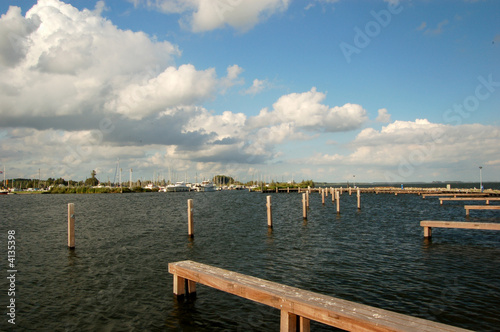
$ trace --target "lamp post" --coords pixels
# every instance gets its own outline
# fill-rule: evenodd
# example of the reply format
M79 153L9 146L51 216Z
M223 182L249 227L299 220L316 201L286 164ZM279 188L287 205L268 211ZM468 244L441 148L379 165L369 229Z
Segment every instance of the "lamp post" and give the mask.
M483 192L482 179L482 166L479 166L480 174L480 188L481 192Z

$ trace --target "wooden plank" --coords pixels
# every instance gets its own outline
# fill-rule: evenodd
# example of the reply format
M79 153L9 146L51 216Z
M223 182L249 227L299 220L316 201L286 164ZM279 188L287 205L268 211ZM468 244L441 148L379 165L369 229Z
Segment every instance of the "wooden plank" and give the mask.
M169 272L178 277L182 277L256 302L268 305L287 313L286 318L291 314L310 320L314 320L332 326L352 331L466 331L466 330L447 325L389 311L308 291L293 287L284 285L191 261L183 261L169 264ZM282 313L282 323L284 318Z
M500 210L500 205L465 205L464 208L467 209L471 210L472 209L478 209L495 210Z
M425 197L433 197L446 196L450 196L459 197L457 196L464 197L482 197L489 196L489 194L481 193L476 193L478 194L473 193L469 194L465 193L461 194L463 193L441 193L437 194L422 194L422 198L425 199Z
M500 223L485 223L465 222L443 221L421 221L419 226L426 227L452 228L470 229L491 230L500 230Z
M451 197L442 197L438 199L440 200L447 201L484 201L482 200L491 201L500 201L500 197L455 197L457 198Z
M465 205L464 207L466 211L466 216L469 216L470 214L470 210L500 210L500 205Z

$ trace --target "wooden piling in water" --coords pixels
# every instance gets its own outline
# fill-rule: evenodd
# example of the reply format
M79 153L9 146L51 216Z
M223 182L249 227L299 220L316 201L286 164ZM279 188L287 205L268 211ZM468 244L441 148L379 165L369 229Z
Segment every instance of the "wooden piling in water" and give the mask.
M357 189L357 207L359 211L361 209L360 200L360 189Z
M306 200L307 208L309 208L309 191L307 191L306 194Z
M71 248L75 248L75 220L74 207L74 203L68 203L68 247Z
M351 192L351 187L349 187L349 195L350 197L352 193Z
M188 236L190 237L194 237L194 233L193 214L193 201L192 199L188 199L187 201L188 207Z
M338 191L336 191L336 204L337 214L340 214L340 195Z
M267 205L266 203L267 209L267 223L269 228L272 228L272 210L271 201L271 197L269 194L267 197Z
M306 193L303 193L302 196L303 215L303 219L307 219L307 202Z
M321 189L322 199L322 205L325 205L325 189Z

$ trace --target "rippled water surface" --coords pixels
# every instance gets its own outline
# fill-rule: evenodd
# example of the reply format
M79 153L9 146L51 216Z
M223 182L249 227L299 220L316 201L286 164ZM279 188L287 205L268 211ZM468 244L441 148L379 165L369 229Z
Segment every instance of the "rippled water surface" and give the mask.
M320 194L312 194L308 221L302 220L301 194L272 194L274 228L268 232L266 216L266 195L244 191L208 193L164 193L80 195L11 195L0 197L0 232L3 255L1 303L3 308L7 306L7 230L16 230L16 330L79 331L278 331L280 311L200 285L196 298L179 302L172 296L172 277L168 272L168 263L188 259L312 291L473 330L498 331L500 326L500 232L470 230L434 229L432 241L424 240L420 220L465 220L464 202L450 202L440 206L436 198L423 199L415 195L362 194L362 211L356 210L356 195L341 195L341 213L338 217L329 195L323 207ZM76 226L76 250L67 249L67 205L75 202ZM499 211L472 211L469 221L500 222ZM187 201L190 197L194 200L195 237L191 241L187 236ZM8 330L11 326L4 308L0 330ZM325 332L334 329L314 322L311 329Z

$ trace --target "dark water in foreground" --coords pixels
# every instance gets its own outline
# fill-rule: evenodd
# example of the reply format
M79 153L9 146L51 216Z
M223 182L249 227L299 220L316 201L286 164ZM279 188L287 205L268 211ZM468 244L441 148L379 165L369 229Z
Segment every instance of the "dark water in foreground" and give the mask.
M279 331L279 311L200 285L196 299L177 303L172 294L172 278L167 269L167 263L189 259L304 289L469 329L485 331L500 331L500 232L490 231L434 229L432 242L424 240L419 220L465 220L464 203L447 203L440 207L438 199L426 199L413 195L362 195L362 211L356 210L356 196L341 195L341 216L337 217L330 195L324 207L318 194L312 195L308 222L302 220L301 194L272 194L274 230L268 233L266 221L266 195L242 191L206 193L170 193L82 195L11 195L0 197L1 308L0 330L11 330L5 308L9 304L6 242L8 229L16 231L16 331ZM75 202L76 226L76 250L67 249L67 205ZM191 241L187 236L187 198L194 198L195 239ZM499 211L472 211L470 221L500 222ZM334 328L312 323L313 331L328 331Z

